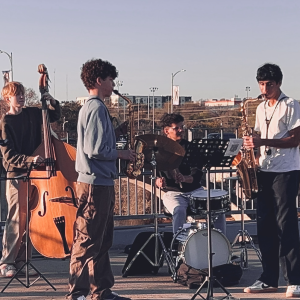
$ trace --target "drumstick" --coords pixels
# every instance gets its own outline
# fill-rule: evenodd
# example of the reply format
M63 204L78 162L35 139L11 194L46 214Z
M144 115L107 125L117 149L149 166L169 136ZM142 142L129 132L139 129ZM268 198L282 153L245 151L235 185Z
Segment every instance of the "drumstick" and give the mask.
M176 176L179 172L178 169L174 169L175 174ZM180 182L178 182L179 185L182 190L182 183Z

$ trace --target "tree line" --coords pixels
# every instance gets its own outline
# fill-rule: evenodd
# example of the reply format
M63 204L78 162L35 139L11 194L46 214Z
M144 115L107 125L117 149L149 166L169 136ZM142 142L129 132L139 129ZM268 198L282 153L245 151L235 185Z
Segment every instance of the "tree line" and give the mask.
M240 107L206 107L191 103L187 103L181 106L173 106L174 112L182 114L185 119L186 128L199 131L200 133L207 129L211 132L218 131L222 128L227 132L234 132L236 128L239 128L241 124L241 112ZM78 116L81 106L79 102L75 101L60 101L62 113L61 119L52 125L52 129L57 133L60 138L65 138L67 131L70 136L76 138L76 132ZM139 132L152 133L153 127L153 113L151 108L148 115L148 109L147 105L134 106L134 125L136 132L139 127ZM113 120L114 128L121 127L124 122L124 109L115 107L108 104L108 109L114 121ZM41 106L40 98L32 88L25 88L25 92L26 106ZM156 108L154 112L154 120L155 130L160 130L160 120L163 114L168 112L168 104L165 104L161 109ZM248 122L250 127L253 127L255 122L255 111L259 102L249 103L248 111ZM0 111L1 115L5 114L8 110L8 106L4 101L0 101ZM125 109L125 120L128 124L129 119L128 109Z

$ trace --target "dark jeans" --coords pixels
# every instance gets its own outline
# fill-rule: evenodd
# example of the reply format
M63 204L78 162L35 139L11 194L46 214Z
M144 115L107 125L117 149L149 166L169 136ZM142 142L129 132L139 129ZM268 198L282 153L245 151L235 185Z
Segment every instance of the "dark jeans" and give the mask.
M262 256L263 273L259 279L263 282L274 287L278 287L279 271L279 261L285 279L288 285L300 285L300 249L298 223L296 204L296 197L298 192L300 171L285 172L287 173L261 172L257 175L260 189L257 201L257 225L258 241Z
M113 221L113 214L115 198L114 186L104 186L94 185L78 182L76 191L79 203L75 225L75 238L73 244L70 263L69 294L67 295L68 299L75 299L82 295L87 296L91 290L92 299L100 300L103 297L111 293L110 289L114 283L114 279L111 268L108 251L112 245L114 224Z

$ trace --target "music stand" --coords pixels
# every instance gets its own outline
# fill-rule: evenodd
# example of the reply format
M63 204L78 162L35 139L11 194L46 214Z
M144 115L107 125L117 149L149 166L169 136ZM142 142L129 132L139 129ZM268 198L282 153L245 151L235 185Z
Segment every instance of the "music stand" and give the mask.
M212 263L214 253L212 253L211 219L210 198L210 167L230 167L236 155L225 156L228 146L230 141L226 140L210 139L194 139L187 148L187 152L185 158L185 163L196 165L198 167L203 166L206 170L207 199L207 221L208 243L208 275L205 280L194 294L191 300L195 299L198 294L203 299L211 300L218 298L213 296L213 288L215 281L227 296L221 298L219 299L235 299L218 280L213 276ZM207 295L205 299L200 293L207 282ZM233 153L237 150L236 144L233 148L228 150Z
M34 163L32 162L27 164L26 174L22 175L12 178L5 178L5 180L19 179L23 179L24 182L27 182L27 200L26 207L27 211L26 218L25 241L25 261L23 265L9 281L1 291L2 294L14 279L18 280L21 284L27 288L31 286L41 278L45 280L48 285L50 285L56 292L56 289L38 269L30 262L29 257L28 249L29 239L29 212L30 214L29 205L30 196L29 198L30 179L49 179L52 175L54 171L55 173L54 162L50 159L46 159L41 163ZM45 165L49 176L45 177L30 177L31 170L40 165ZM30 283L29 278L29 265L37 272L37 277L34 281ZM25 278L26 280L26 284L18 278L18 275L25 266L26 273ZM6 171L9 172L11 171Z
M151 175L152 191L151 195L152 199L152 202L154 206L154 231L146 241L135 255L127 266L122 276L123 277L127 277L130 269L136 259L139 255L143 255L152 266L158 268L162 266L164 259L165 259L172 274L172 278L176 278L176 272L175 265L168 251L165 246L160 232L158 232L158 212L156 192L157 165L155 154L158 149L154 146L152 150L152 155L150 163L152 167L152 177ZM154 253L154 261L151 260L143 250L153 238L155 242ZM159 255L159 244L162 248L162 252Z

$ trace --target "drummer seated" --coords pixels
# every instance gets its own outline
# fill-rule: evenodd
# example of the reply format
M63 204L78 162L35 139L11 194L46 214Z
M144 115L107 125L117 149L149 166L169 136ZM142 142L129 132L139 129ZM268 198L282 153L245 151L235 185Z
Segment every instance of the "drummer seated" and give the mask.
M187 213L186 213L189 203L189 199L182 194L201 188L200 182L202 177L202 172L199 168L181 163L178 168L170 171L159 171L159 178L156 179L156 186L164 189L165 193L162 199L165 207L172 213L173 217L172 221L173 223L173 233L176 233L181 226L186 222ZM182 115L173 113L171 114L164 114L161 120L161 124L164 135L176 142L177 142L186 150L189 144L187 140L183 139L184 129L184 119ZM223 226L223 230L225 230L225 226Z

